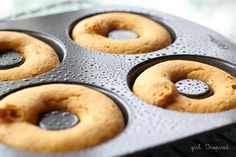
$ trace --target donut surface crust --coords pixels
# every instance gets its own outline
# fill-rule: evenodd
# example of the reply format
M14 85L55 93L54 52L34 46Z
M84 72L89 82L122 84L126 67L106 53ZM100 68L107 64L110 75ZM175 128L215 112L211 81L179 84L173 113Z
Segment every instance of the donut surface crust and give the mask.
M198 62L193 61L179 60L172 60L159 63L147 69L139 75L135 81L132 89L133 89L134 94L146 102L154 105L173 110L187 112L205 113L210 112L218 112L235 108L236 106L236 78L232 76L228 73L216 67ZM195 99L184 96L179 94L174 83L182 79L196 79L201 80L209 84L213 94L205 98L199 99Z
M75 26L72 31L72 38L75 42L83 47L91 49L95 51L105 52L109 53L118 54L134 54L150 52L164 48L171 44L172 41L171 36L167 30L163 26L152 20L148 18L141 15L130 13L115 12L113 13L104 13L89 17L82 20L78 22ZM135 39L122 40L118 40L107 38L108 33L113 30L129 30L135 32L139 37Z
M116 104L109 98L100 92L80 85L64 84L51 84L47 85L44 85L27 88L18 91L7 96L0 101L0 138L1 142L18 149L29 151L47 153L78 151L104 142L114 137L124 129L125 124L122 112ZM51 110L59 110L71 112L79 118L80 122L74 126L74 127L62 130L46 130L37 126L40 115Z

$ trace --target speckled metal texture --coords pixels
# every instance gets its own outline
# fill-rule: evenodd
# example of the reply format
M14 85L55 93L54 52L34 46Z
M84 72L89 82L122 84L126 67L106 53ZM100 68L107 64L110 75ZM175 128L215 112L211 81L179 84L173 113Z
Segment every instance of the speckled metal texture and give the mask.
M184 79L177 81L175 84L176 88L180 94L181 94L188 97L193 98L199 98L203 97L210 96L210 86L205 82L200 80L194 79Z
M107 37L111 39L122 40L131 39L135 39L137 38L137 34L134 32L126 30L112 30L114 31L110 31L107 36Z
M166 60L177 59L196 60L219 67L235 76L236 76L236 45L222 36L212 31L193 23L177 17L154 11L139 8L125 7L115 7L97 8L60 14L15 21L6 21L0 23L0 30L6 30L21 31L32 35L45 41L53 46L58 52L61 58L61 64L56 68L48 72L38 76L16 81L0 82L0 91L1 97L20 89L39 84L58 82L73 83L83 84L89 86L106 93L119 103L125 114L127 122L126 128L116 137L104 143L92 148L79 152L56 154L44 154L32 153L16 150L2 144L0 146L0 156L9 157L56 157L102 157L125 156L133 153L163 146L177 142L186 139L209 133L230 127L236 125L236 109L218 113L200 114L186 113L167 110L145 103L134 95L130 89L135 78L139 74L148 67L152 65ZM124 55L116 55L92 51L76 44L71 40L70 33L71 29L76 21L89 16L105 12L115 12L113 11L131 12L144 15L153 19L168 27L175 41L166 48L156 51L144 54Z
M39 119L38 126L46 130L61 130L69 128L71 128L80 122L77 116L70 112L66 111L56 110L52 110L54 111L47 112L41 115Z
M0 55L0 69L7 69L16 67L22 64L24 61L23 57L20 54L20 53L12 51L3 51L5 52L1 52Z

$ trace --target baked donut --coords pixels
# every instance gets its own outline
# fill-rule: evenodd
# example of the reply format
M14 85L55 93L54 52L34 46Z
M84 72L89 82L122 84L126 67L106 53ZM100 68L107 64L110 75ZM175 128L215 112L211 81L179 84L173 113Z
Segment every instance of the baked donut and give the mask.
M133 93L146 102L151 104L173 110L187 112L205 113L208 112L217 112L226 110L231 109L236 107L236 78L235 78L226 72L218 68L205 64L199 62L182 60L172 60L159 63L147 69L138 76L133 85ZM212 91L211 95L207 97L202 98L198 99L190 98L179 93L174 83L182 79L195 79L203 81L207 83L210 87Z
M115 103L109 98L100 92L94 90L80 85L64 84L51 84L47 85L43 85L24 89L11 94L7 96L0 101L0 141L15 148L29 151L47 153L77 151L99 144L112 138L122 131L125 125L124 119L122 113ZM70 112L76 115L81 121L73 127L62 130L46 130L37 126L40 114L47 112L53 110L62 110Z
M43 42L33 37L23 33L8 31L0 31L0 53L6 51L14 51L19 53L23 56L24 60L24 62L19 66L13 67L15 68L5 69L0 69L0 81L20 80L21 79L35 76L46 72L54 68L59 65L60 62L57 53L50 46Z
M93 50L98 51L116 54L134 54L150 52L164 48L171 44L172 41L171 36L167 30L162 26L156 22L148 18L138 14L128 13L115 12L113 13L104 13L90 17L84 19L76 24L72 31L72 39L78 44L82 46ZM121 30L129 30L137 33L138 37L137 39L121 40L116 40L107 38L108 33L113 30Z

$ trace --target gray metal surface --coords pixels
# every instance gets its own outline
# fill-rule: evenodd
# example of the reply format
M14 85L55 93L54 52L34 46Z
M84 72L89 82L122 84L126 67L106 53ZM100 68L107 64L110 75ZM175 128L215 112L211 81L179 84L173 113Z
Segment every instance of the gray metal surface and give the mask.
M91 86L108 94L112 94L112 98L119 100L121 107L124 111L127 122L126 128L118 136L111 140L95 147L79 152L46 155L42 154L32 153L16 150L2 144L0 146L0 156L13 157L26 157L35 156L52 157L56 156L65 157L105 157L125 155L151 148L161 146L182 140L222 129L228 127L235 126L236 118L236 109L217 113L201 114L185 113L167 110L145 103L134 95L130 89L135 78L142 70L154 64L165 60L174 59L198 60L221 68L236 76L236 68L235 64L236 58L236 45L222 36L212 31L193 23L174 16L169 15L159 12L137 8L123 7L111 7L92 9L34 18L22 20L0 22L0 30L7 30L22 31L45 41L54 47L59 53L61 60L61 64L56 68L44 74L35 77L22 80L5 82L0 82L0 93L2 97L13 91L33 85L53 82L80 83ZM110 12L113 11L121 11L138 13L154 19L166 26L172 33L174 41L170 46L161 50L143 54L127 55L116 55L92 51L88 49L81 47L73 42L70 37L70 31L74 24L79 20L88 16L104 12ZM209 58L214 57L219 59Z
M126 30L113 30L108 33L108 38L114 39L117 40L122 40L131 39L135 39L137 38L137 34L134 32Z
M1 52L0 55L0 69L7 69L16 67L20 65L24 62L24 60L20 53L12 51L3 51L5 52Z
M42 114L39 118L38 126L46 130L59 130L66 129L74 127L78 122L79 124L79 120L77 116L70 112L59 110L52 110L54 111L47 112Z
M206 96L211 96L209 95L210 91L210 86L205 82L200 80L194 79L184 79L177 81L175 84L176 88L180 94L184 95L188 97L196 98L200 98Z

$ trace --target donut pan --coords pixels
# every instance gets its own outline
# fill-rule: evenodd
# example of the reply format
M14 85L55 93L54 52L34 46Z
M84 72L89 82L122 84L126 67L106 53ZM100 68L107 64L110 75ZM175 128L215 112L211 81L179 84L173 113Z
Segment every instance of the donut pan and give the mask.
M104 143L88 149L79 152L75 152L59 154L45 154L33 153L22 151L0 144L0 156L11 157L28 157L32 156L37 157L51 157L55 156L68 157L103 157L124 156L131 155L138 152L173 144L190 138L194 138L235 126L236 122L236 109L222 112L202 114L177 112L161 108L145 103L134 95L130 88L136 77L145 69L152 65L163 61L177 59L191 60L203 62L220 68L236 76L236 45L231 41L213 31L196 24L174 16L155 11L138 8L119 6L96 8L59 14L12 21L4 21L0 22L0 30L20 31L31 35L44 41L52 46L58 53L62 63L56 68L48 72L38 76L21 80L4 82L0 82L0 94L2 98L8 94L20 89L41 84L56 83L65 83L80 84L91 87L103 92L116 101L123 111L126 119L126 128L116 137ZM164 25L171 33L174 41L171 45L163 49L149 53L129 55L117 55L92 51L75 44L71 38L70 33L75 23L84 18L93 15L105 12L116 12L114 11L126 12L130 12L144 15Z

